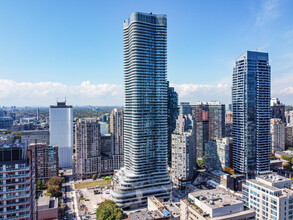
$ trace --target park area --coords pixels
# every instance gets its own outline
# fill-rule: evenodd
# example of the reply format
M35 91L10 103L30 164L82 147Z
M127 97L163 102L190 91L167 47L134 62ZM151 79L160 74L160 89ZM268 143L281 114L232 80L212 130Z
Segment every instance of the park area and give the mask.
M75 185L75 189L79 189L91 187L100 186L109 185L111 184L111 180L109 179L107 180L100 180L88 182L83 182L76 184Z

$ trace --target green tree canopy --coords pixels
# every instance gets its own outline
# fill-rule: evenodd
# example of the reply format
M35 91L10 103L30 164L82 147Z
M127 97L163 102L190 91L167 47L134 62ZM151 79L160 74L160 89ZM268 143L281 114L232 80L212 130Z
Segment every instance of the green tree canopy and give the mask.
M96 212L96 219L99 220L114 220L123 219L123 214L121 210L117 207L116 203L110 200L106 200L100 204Z
M202 159L197 159L197 160L196 163L197 161L197 166L200 168L204 168L205 166L205 157L204 155Z
M63 178L59 177L52 177L48 182L47 184L48 188L47 192L52 194L52 196L57 197L61 197L62 195L61 189L62 187Z
M281 158L290 162L291 162L292 157L291 157L287 155L282 155Z
M276 159L276 158L273 152L271 152L270 155L270 160L272 160Z

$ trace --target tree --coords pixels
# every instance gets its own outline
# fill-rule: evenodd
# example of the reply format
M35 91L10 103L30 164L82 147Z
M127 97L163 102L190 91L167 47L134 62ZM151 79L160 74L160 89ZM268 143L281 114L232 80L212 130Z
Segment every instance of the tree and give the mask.
M270 155L270 160L272 160L276 159L276 158L273 152L271 152Z
M93 180L96 180L97 175L95 174L93 174L92 177Z
M41 180L37 180L36 185L37 190L39 190L43 187L42 186Z
M97 176L97 178L101 178L101 173L98 173Z
M205 156L203 156L202 159L197 159L197 166L200 168L204 168L205 166Z
M283 162L283 168L288 171L291 171L291 166L289 162L285 162L284 164Z
M50 193L53 195L51 196L57 197L61 197L62 195L62 193L60 189L62 188L62 186L63 178L59 177L53 177L48 181L47 185L48 189L47 188L48 193Z
M51 193L52 196L55 197L61 197L62 195L62 193L59 186L57 185L52 185L48 186L48 190L47 188L48 193Z
M59 211L61 216L63 217L65 213L65 209L66 207L64 203L62 202L60 205Z
M282 159L286 160L290 162L291 162L292 157L291 157L287 155L282 155L281 158Z
M106 200L100 204L96 212L96 219L99 220L114 220L123 219L123 212L117 207L116 203L110 200Z
M20 142L21 140L21 131L16 132L12 133L16 135L12 137L13 141L19 140Z

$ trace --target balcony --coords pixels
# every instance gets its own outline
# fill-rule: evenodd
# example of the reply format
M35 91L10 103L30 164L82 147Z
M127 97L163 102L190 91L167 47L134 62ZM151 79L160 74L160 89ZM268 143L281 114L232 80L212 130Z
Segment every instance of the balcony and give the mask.
M25 208L21 209L17 209L9 210L5 212L3 211L4 212L0 212L0 216L6 215L14 213L27 212L31 211L30 210L30 208Z
M17 168L7 168L6 170L2 169L0 169L0 173L4 173L18 171L29 171L30 169L30 167L28 166L21 166Z
M24 187L26 188L12 189L6 189L6 190L5 192L2 187L2 189L0 189L0 194L9 193L14 193L22 191L30 191L30 187Z
M23 202L18 203L20 202L16 203L15 201L15 203L11 203L4 205L5 204L1 205L0 204L0 208L10 207L17 206L29 205L30 204L30 200Z
M24 215L15 216L11 217L7 217L8 220L13 220L26 219L30 218L30 214L26 214Z
M30 193L25 193L27 194L18 195L18 196L14 194L15 195L5 196L7 197L1 196L0 195L0 200L10 200L22 198L26 198L30 197Z

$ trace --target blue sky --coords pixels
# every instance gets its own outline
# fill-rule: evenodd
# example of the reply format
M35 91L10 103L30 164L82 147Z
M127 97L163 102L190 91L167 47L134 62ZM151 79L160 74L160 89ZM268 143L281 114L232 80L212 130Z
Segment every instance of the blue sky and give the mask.
M189 101L193 103L200 101L220 100L224 103L231 103L231 89L232 71L235 59L246 50L256 50L269 52L272 75L272 97L279 97L285 104L293 104L293 1L287 0L240 1L228 0L211 0L205 1L187 0L177 1L173 0L121 1L91 1L61 0L39 1L7 1L0 1L0 105L45 105L54 104L57 97L61 98L67 97L68 102L74 105L123 105L123 40L122 36L123 20L128 18L133 11L150 12L168 15L168 79L179 94L180 101Z

